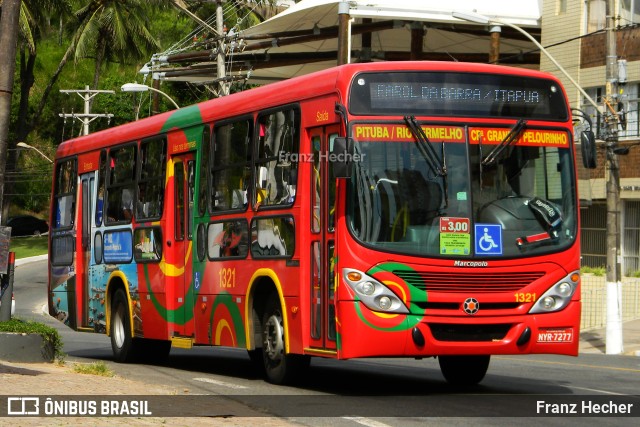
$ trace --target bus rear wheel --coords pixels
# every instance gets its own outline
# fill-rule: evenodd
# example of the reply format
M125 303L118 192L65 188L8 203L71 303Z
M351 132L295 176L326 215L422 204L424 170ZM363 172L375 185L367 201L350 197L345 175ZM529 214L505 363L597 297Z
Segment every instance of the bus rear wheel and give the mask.
M490 356L486 355L474 355L470 356L439 356L438 358L441 371L446 380L451 384L468 386L478 384L485 377L490 361Z
M262 355L266 377L269 382L275 384L284 384L292 382L309 364L310 358L306 356L286 354L284 323L282 311L279 302L275 296L271 296L268 301L263 317L262 326L262 338L263 344L262 351Z
M126 295L123 289L117 289L113 297L110 326L110 336L112 349L115 361L124 363L133 361L136 355L135 343L131 333L130 316L128 315L129 309Z

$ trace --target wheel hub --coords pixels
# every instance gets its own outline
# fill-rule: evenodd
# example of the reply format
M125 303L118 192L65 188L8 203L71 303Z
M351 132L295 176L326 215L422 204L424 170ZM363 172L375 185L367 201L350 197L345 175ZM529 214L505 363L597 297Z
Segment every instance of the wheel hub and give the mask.
M264 335L264 350L270 359L275 360L279 359L284 352L284 346L283 329L281 321L277 316L273 315L269 317L269 318L265 326Z

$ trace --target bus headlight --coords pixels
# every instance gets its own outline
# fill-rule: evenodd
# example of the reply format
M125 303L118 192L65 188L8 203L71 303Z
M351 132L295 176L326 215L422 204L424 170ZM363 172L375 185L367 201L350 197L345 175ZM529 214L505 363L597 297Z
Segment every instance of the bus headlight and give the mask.
M365 281L365 282L360 283L358 287L360 291L359 293L361 293L364 295L370 296L374 294L375 290L375 285L369 281Z
M344 281L357 295L360 301L368 308L375 311L394 313L409 313L408 309L401 299L385 285L373 278L357 270L344 268L342 271Z
M558 311L566 307L569 303L579 283L579 272L573 272L548 289L533 306L528 313L545 313Z

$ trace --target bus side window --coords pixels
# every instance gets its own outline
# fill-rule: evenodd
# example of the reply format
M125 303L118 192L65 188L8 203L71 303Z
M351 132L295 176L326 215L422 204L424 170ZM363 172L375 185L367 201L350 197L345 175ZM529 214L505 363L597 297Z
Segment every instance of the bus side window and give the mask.
M214 141L210 174L211 178L211 189L210 212L230 210L244 210L247 206L247 191L250 178L250 144L251 126L248 120L244 119L235 122L217 126L214 130Z
M54 228L62 228L71 227L73 223L75 211L75 191L77 178L76 177L76 159L71 159L58 163L57 167L56 176L55 202L56 206L55 213L56 214Z
M151 218L156 219L162 217L163 207L163 199L165 179L166 147L166 138L163 137L159 138L154 138L142 141L140 145L140 162L138 182L137 195L135 206L136 211L135 213L136 219L146 220Z
M199 176L198 197L198 216L204 216L207 209L207 194L209 162L209 154L211 134L208 124L203 130L201 147L202 145L201 158L198 163L200 168Z
M294 109L289 109L262 115L258 118L259 136L258 141L255 177L256 198L255 202L257 206L268 206L292 204L295 198L297 183L297 172L299 141L299 125L300 121L298 111Z
M136 157L136 145L132 144L123 147L111 150L109 154L110 169L109 184L107 188L107 224L129 222L132 220L134 201L136 196L134 192Z
M102 225L103 221L105 201L105 189L106 169L107 159L106 152L104 149L100 154L99 172L98 179L98 194L96 199L95 216L95 225L98 227Z

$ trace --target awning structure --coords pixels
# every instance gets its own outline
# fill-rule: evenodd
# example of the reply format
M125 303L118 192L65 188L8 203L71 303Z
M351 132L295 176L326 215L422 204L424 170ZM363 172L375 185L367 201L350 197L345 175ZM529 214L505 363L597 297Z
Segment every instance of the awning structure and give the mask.
M361 62L395 60L447 60L465 62L488 62L490 49L497 49L490 44L499 42L499 54L496 58L499 63L535 68L539 66L539 53L533 43L518 32L508 27L502 27L492 36L490 31L496 29L454 18L452 12L472 12L522 27L539 40L542 9L542 0L524 0L507 2L503 0L394 0L303 0L275 16L253 27L228 34L225 40L226 80L245 80L250 84L263 84L313 72L336 65L340 47L345 48L348 62ZM216 41L209 44L200 42L200 48L176 53L155 55L147 70L160 80L185 81L196 83L211 83L217 80ZM347 33L340 33L339 19L347 15Z

